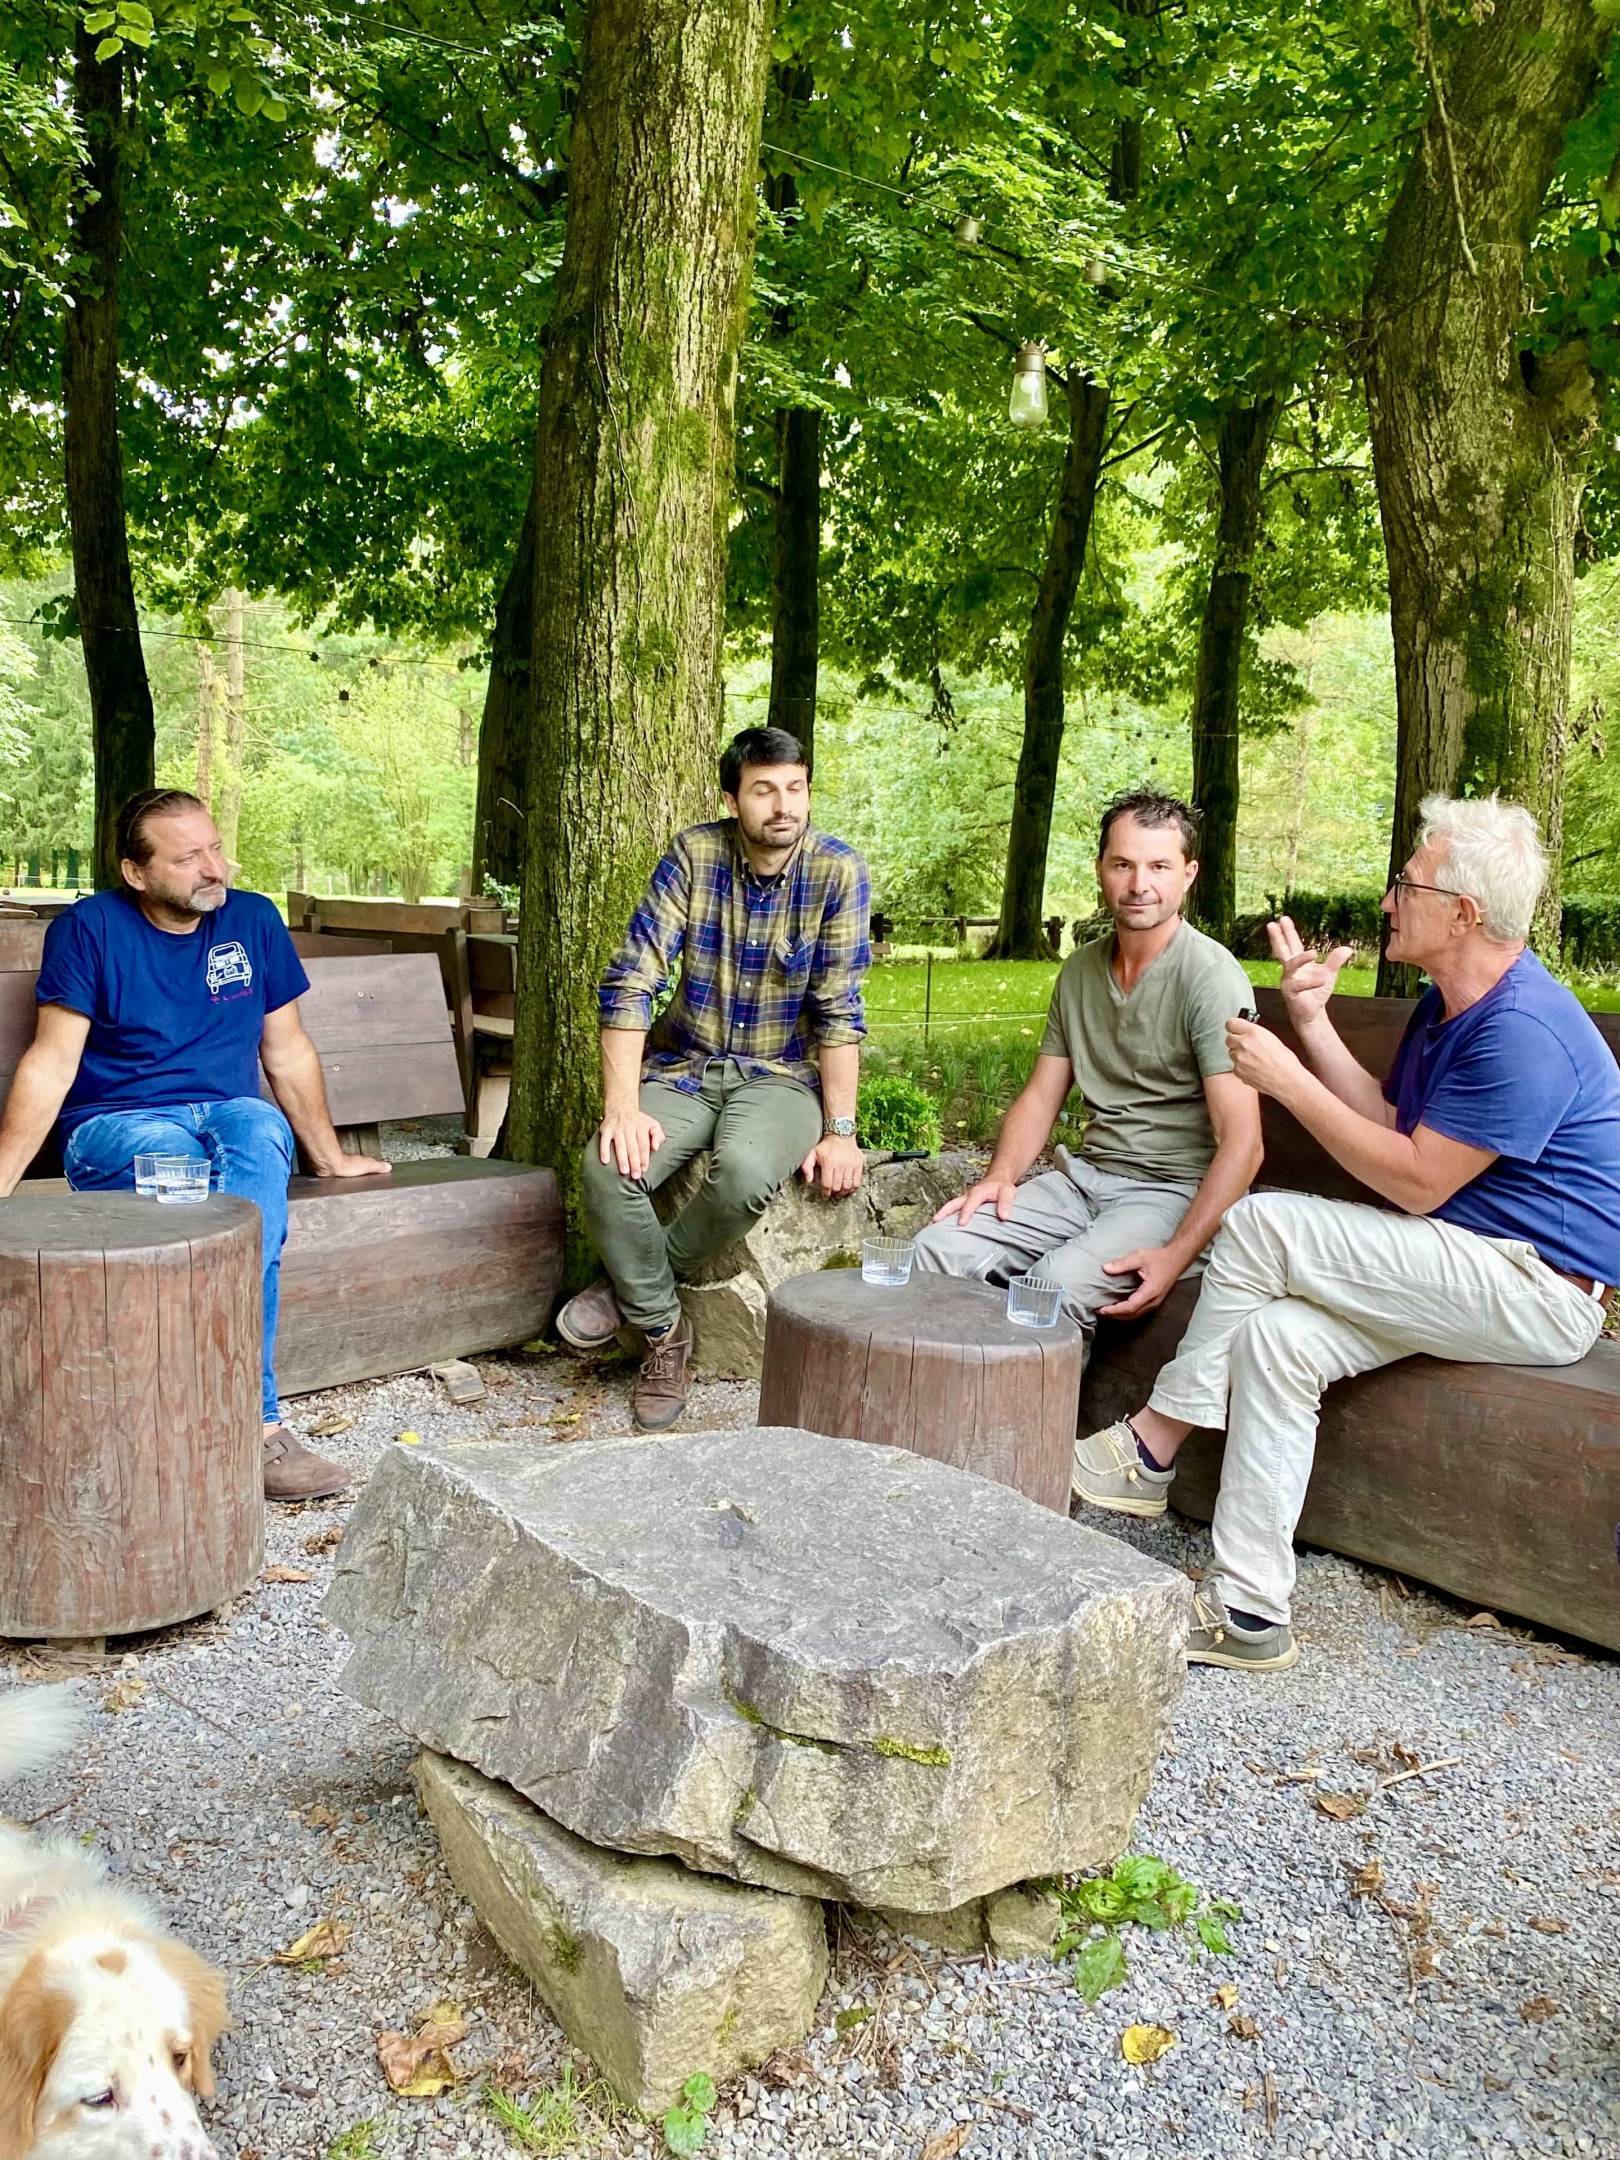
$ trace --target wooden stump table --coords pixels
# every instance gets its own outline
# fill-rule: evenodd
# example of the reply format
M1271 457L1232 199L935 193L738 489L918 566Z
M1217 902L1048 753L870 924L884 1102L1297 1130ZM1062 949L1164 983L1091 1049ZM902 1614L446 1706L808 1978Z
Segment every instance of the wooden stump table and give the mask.
M1067 1513L1084 1349L1081 1333L1065 1315L1049 1330L1026 1329L1007 1320L1005 1291L937 1274L914 1275L908 1285L896 1289L866 1283L857 1268L801 1274L777 1286L768 1303L759 1421L906 1448L1014 1487L1040 1504Z
M0 1204L0 1636L85 1638L147 1630L193 1616L231 1598L257 1579L263 1552L260 1234L258 1209L236 1197L173 1206L123 1193L28 1195L26 1190Z

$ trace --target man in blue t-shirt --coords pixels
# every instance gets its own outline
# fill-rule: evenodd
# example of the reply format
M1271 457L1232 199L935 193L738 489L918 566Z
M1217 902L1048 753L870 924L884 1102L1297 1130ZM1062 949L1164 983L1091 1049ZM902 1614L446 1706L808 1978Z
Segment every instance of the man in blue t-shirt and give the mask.
M1285 1193L1255 1194L1228 1211L1184 1339L1141 1410L1076 1444L1075 1488L1091 1504L1139 1515L1162 1513L1175 1453L1194 1426L1226 1427L1227 1441L1213 1529L1215 1568L1195 1595L1190 1661L1274 1671L1296 1662L1288 1603L1294 1579L1292 1540L1311 1470L1321 1392L1328 1383L1420 1351L1449 1360L1557 1365L1581 1359L1600 1333L1607 1290L1620 1280L1620 1068L1578 1000L1550 977L1525 943L1547 867L1532 817L1513 804L1425 799L1420 843L1385 897L1391 959L1420 967L1430 978L1383 1084L1350 1055L1326 1014L1347 949L1310 954L1286 917L1270 926L1289 1016L1306 1061L1258 1025L1234 1019L1228 1029L1237 1076L1281 1102L1346 1170L1390 1204L1388 1209Z
M183 790L149 790L130 799L119 814L116 842L125 886L83 900L49 926L36 992L39 1008L35 1040L17 1068L0 1126L0 1196L11 1192L59 1118L66 1173L75 1190L131 1189L137 1154L185 1156L210 1162L212 1187L252 1200L262 1215L264 1488L269 1499L326 1497L348 1481L341 1467L310 1450L282 1423L272 1360L295 1131L317 1176L346 1177L385 1173L387 1163L344 1152L330 1120L318 1056L299 1019L297 998L310 987L287 930L267 898L229 891L220 837L203 802ZM261 1062L280 1108L258 1093Z

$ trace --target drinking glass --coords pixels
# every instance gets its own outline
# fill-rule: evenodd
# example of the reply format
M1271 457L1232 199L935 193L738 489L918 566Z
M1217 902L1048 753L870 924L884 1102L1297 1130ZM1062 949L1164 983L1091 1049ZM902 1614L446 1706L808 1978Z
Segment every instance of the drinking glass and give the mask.
M161 1204L184 1204L204 1201L208 1197L210 1181L210 1164L208 1158L172 1157L157 1157L156 1161L157 1199Z
M1013 1323L1024 1327L1043 1328L1054 1327L1059 1316L1062 1293L1060 1285L1037 1282L1025 1278L1009 1284L1007 1303L1007 1318Z
M909 1280L913 1265L914 1241L910 1239L878 1236L866 1238L863 1243L862 1276L864 1281L888 1287L904 1286Z
M135 1192L142 1197L155 1199L158 1189L158 1164L161 1158L152 1153L140 1153L135 1156L133 1164Z

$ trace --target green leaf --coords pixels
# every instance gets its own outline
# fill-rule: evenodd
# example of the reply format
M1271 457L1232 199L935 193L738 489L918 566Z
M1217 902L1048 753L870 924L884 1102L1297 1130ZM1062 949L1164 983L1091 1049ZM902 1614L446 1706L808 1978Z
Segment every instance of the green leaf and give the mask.
M707 2073L697 2072L688 2078L682 2088L682 2097L688 2108L706 2114L712 2111L716 2104L718 2096L715 2082Z
M88 35L95 35L105 31L113 25L116 19L116 9L101 9L84 17L84 27Z
M122 35L126 42L143 50L150 47L153 35L152 29L133 23L122 23Z
M153 26L153 16L147 7L141 4L141 0L117 0L117 13L127 23L134 23L150 31Z
M1124 1950L1117 1936L1105 1933L1086 1943L1075 1960L1075 1986L1088 2004L1095 2004L1103 1994L1124 1981L1128 1974Z
M238 110L246 117L253 117L259 113L264 103L264 88L255 78L233 77L233 97Z
M1223 1921L1210 1909L1197 1914L1194 1925L1200 1940L1206 1949L1216 1955L1231 1955L1232 1945Z
M689 2155L698 2151L703 2143L706 2125L704 2117L700 2112L680 2107L668 2110L663 2119L662 2129L666 2145L671 2152L679 2156Z
M273 122L281 122L287 118L287 107L283 100L277 99L267 99L262 108L263 116Z
M223 96L231 89L232 79L229 69L211 69L206 76L207 87L213 94Z
M110 35L101 39L96 47L94 57L99 62L104 62L117 55L123 48L123 39L116 35Z

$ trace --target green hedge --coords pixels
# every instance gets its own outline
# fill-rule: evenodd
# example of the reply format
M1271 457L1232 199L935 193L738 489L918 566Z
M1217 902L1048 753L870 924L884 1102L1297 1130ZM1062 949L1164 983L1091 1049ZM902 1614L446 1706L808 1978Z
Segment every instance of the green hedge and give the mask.
M1381 923L1381 895L1362 893L1323 893L1300 891L1285 895L1276 907L1236 918L1230 943L1236 956L1247 959L1268 959L1272 956L1265 925L1277 912L1289 914L1307 945L1322 948L1344 943L1375 954L1379 947Z
M1580 971L1620 966L1620 898L1595 895L1566 895L1563 904L1561 950L1565 964Z

